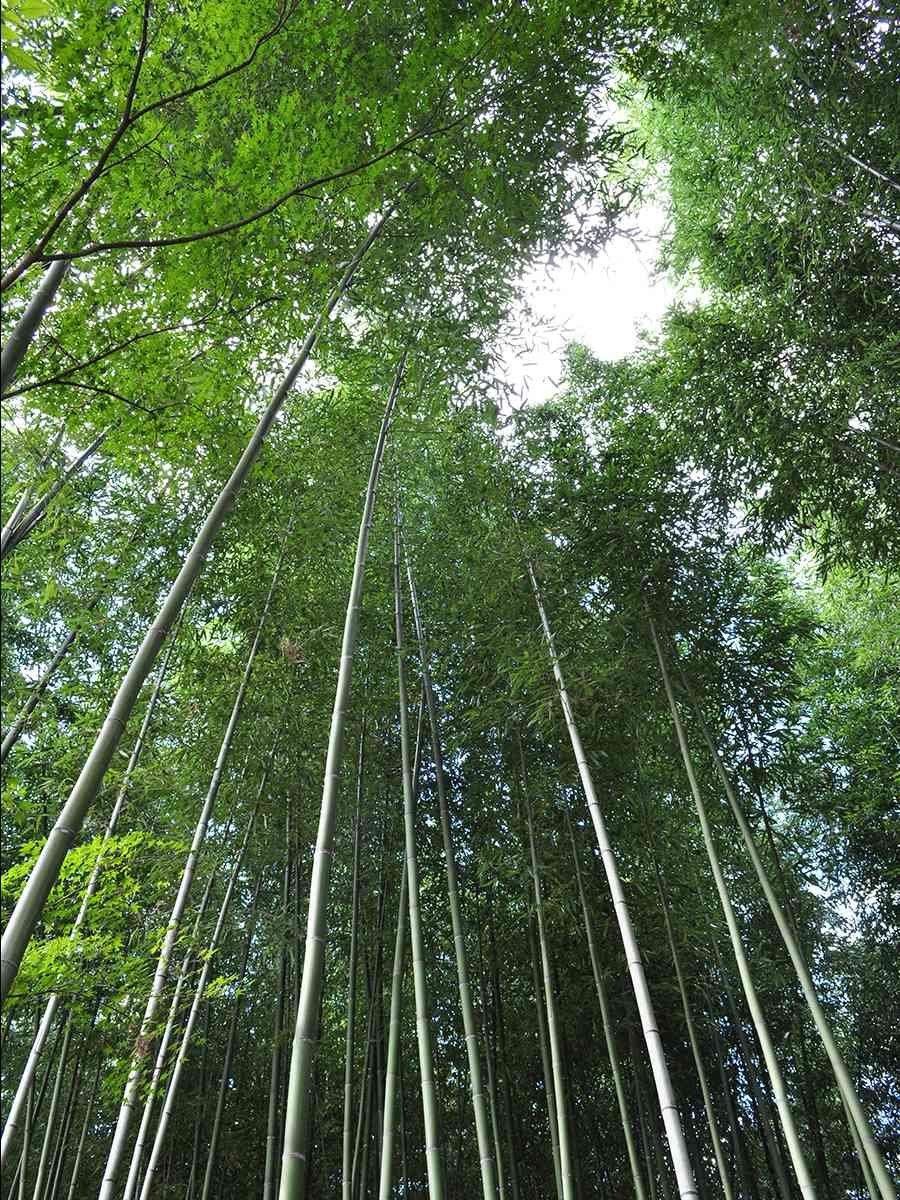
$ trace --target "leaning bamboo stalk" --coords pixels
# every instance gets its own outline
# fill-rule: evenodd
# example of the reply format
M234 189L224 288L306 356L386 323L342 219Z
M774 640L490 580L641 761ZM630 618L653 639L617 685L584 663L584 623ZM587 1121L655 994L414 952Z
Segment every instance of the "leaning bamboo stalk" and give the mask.
M247 931L236 980L236 994L229 1028L207 1156L207 1162L201 1192L201 1200L210 1200L214 1183L218 1149L227 1094L227 1087L232 1065L238 1022L243 1005L242 991L256 922L257 905L263 877L261 872L257 878L247 923Z
M50 1167L50 1151L53 1133L55 1129L65 1074L68 1064L73 1028L71 1013L66 1022L54 1084L51 1094L50 1101L33 1189L34 1200L41 1200L45 1183Z
M3 527L0 537L0 556L4 553L11 534L30 504L37 486L39 475L44 468L62 440L65 429L65 420L50 445L38 462L35 474L26 485L20 498Z
M141 755L178 636L177 627L160 668L160 669L108 821L99 852L87 884L82 902L72 927L70 938L76 938L85 920L92 899L97 889L103 859L110 840L114 836L131 781ZM7 1154L18 1127L27 1093L35 1074L40 1057L60 1002L59 993L53 993L47 1003L4 1127L0 1147L0 1165L5 1163Z
M882 1200L896 1200L896 1190L890 1178L847 1068L836 1042L827 1017L818 998L811 975L794 930L775 893L742 807L696 699L688 687L689 697L749 856L773 917L787 949L811 1014L831 1065L853 1133L855 1127L858 1140L876 1181Z
M376 444L365 498L342 640L341 657L326 760L321 809L310 887L303 969L291 1057L279 1195L281 1200L294 1200L302 1195L307 1171L313 1065L318 1038L318 1014L323 975L333 839L341 763L354 656L357 639L366 560L377 486L387 435L405 369L405 352L396 370Z
M85 450L78 455L58 479L25 515L21 516L18 522L9 533L6 544L0 556L0 560L13 552L32 532L45 515L51 503L67 484L81 469L105 441L113 426L106 426L94 439Z
M734 1195L721 1141L709 1086L689 1003L685 981L672 927L668 905L657 865L657 887L661 904L670 952L675 970L685 1024L699 1082L709 1131L723 1194L726 1200L734 1200Z
M654 1082L680 1194L682 1200L699 1200L697 1189L646 978L615 856L609 837L571 706L553 636L532 564L528 561L527 566L572 747L594 828L614 906L649 1056Z
M645 1200L645 1191L630 1117L622 1072L613 1030L613 1025L591 917L584 888L579 857L571 820L567 811L566 816L577 886L594 980L598 998L605 1041L611 1069L619 1113L624 1135L636 1200ZM726 1196L726 1200L732 1200L732 1196Z
M51 263L9 336L0 353L0 395L5 394L11 387L19 367L24 358L40 324L50 307L70 265L67 260L57 260Z
M647 608L649 627L686 773L695 804L710 865L729 933L741 981L772 1084L776 1105L788 1145L788 1150L804 1200L815 1200L816 1193L790 1107L784 1080L742 944L736 918L719 861L702 795L694 770L685 734L653 620Z
M549 1042L546 1023L546 1009L542 999L542 985L537 948L534 935L532 917L528 918L528 935L537 1025L538 1038L545 1095L548 1113L548 1124L551 1142L551 1153L554 1173L555 1193L558 1200L563 1200L559 1140L559 1125Z
M234 891L244 860L259 808L261 796L266 784L272 756L263 774L255 805L247 824L222 900L214 929L205 952L204 964L197 982L172 1074L170 1078L139 1196L141 1200L147 1200L152 1195L157 1182L155 1178L183 1072L197 1019L204 997L212 967L229 912Z
M491 1129L482 1077L476 1020L470 985L464 927L459 896L458 876L453 843L437 708L430 672L426 634L418 600L410 557L406 554L406 566L412 610L419 649L421 675L429 721L444 854L459 993L470 1078L470 1088L475 1120L483 1196L485 1200L495 1200L497 1193L497 1181L491 1142Z
M282 1036L284 1031L288 976L287 927L289 888L292 866L292 848L290 832L290 812L288 812L286 833L285 862L282 876L281 909L284 926L280 948L278 994L270 1064L270 1075L266 1135L266 1146L262 1200L273 1200L275 1194L278 1151L278 1118L281 1087Z
M21 736L31 716L61 663L77 640L82 630L81 624L75 623L52 656L49 662L32 688L26 700L15 717L0 746L0 763L4 762L12 749ZM83 609L85 614L92 612L106 596L106 588L102 585L86 602ZM137 522L133 531L119 552L120 555L136 541L141 532L142 522ZM108 583L108 577L103 583Z
M525 810L534 903L537 925L548 1033L549 1037L558 1129L560 1180L563 1200L575 1200L576 1193L568 1112L567 1091L559 1016L553 988L541 881L535 843L532 811L525 770L524 755L519 741L522 790Z
M181 569L121 683L97 739L19 899L3 935L0 1001L5 1001L52 886L94 800L123 733L141 687L181 609L191 587L200 572L214 538L261 451L268 432L307 361L326 322L346 292L363 259L379 237L395 207L393 202L369 231L313 323L295 361L272 398L231 475L208 514Z
M102 1071L102 1057L99 1057L93 1083L89 1093L76 1151L70 1179L67 1200L73 1200L76 1195L87 1136L88 1131Z
M158 1088L180 1011L181 997L189 977L203 921L217 876L217 869L211 869L206 886L195 916L194 923L170 1002L166 1024L158 1045L141 1120L132 1153L131 1161L122 1200L132 1200L138 1185L141 1164L149 1133ZM230 824L223 839L227 840Z
M142 1047L150 1034L168 977L170 960L176 943L197 865L204 843L235 733L242 711L254 663L288 544L287 535L283 542L227 725L220 746L208 789L195 829L160 952L137 1043ZM133 1055L98 1200L113 1200L124 1157L129 1130L143 1073L143 1054L138 1052Z

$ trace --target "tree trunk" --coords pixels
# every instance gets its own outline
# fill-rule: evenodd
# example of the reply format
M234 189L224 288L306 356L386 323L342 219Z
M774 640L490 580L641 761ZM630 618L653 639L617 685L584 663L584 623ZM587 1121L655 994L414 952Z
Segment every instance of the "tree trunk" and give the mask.
M342 1200L352 1200L352 1119L354 1044L356 1005L357 955L359 910L360 823L363 786L365 723L360 733L357 767L357 791L353 833L353 859L351 893L351 926L349 956L349 974L347 1008L347 1026L345 1050L343 1133L342 1150Z
M211 1200L214 1174L217 1159L218 1147L236 1038L238 1022L243 1005L242 988L246 972L256 921L256 913L262 879L261 872L257 878L247 922L247 931L241 960L238 968L236 986L237 994L235 998L227 1039L207 1157L207 1163L201 1193L201 1200Z
M387 1060L385 1079L383 1132L380 1169L379 1200L390 1200L393 1192L393 1152L395 1129L395 1113L398 1091L400 1068L403 973L406 930L407 884L406 865L405 858L401 872L392 977Z
M568 1106L562 1041L555 995L553 989L541 884L535 845L532 812L521 742L519 742L522 786L527 828L535 910L537 922L547 1023L550 1045L553 1082L556 1104L561 1187L563 1200L577 1200L576 1195L570 1130L568 1120Z
M404 370L406 356L404 352L396 370L374 452L358 538L355 562L343 633L341 658L330 732L318 832L311 879L303 970L290 1067L279 1200L303 1200L307 1172L312 1072L315 1057L319 1001L322 986L333 837L343 745L369 537L378 482L386 439ZM367 241L366 249L385 222L385 216Z
M702 1095L710 1135L723 1194L725 1200L735 1200L721 1142L709 1087L691 1012L683 973L673 933L667 901L657 867L657 884L670 952L673 960L686 1028Z
M140 1193L140 1200L148 1200L154 1193L155 1177L189 1050L194 1028L229 911L232 897L253 829L261 798L268 776L268 764L260 785L255 806L248 822L226 889L197 984L164 1102Z
M52 886L98 792L143 683L151 669L168 632L174 624L191 587L198 576L214 538L261 451L266 436L311 353L321 330L345 293L365 255L378 238L395 206L391 205L366 236L312 326L295 361L275 393L231 475L206 518L179 573L121 683L104 725L12 913L2 939L2 976L0 1001L4 1003Z
M776 896L742 807L695 698L689 691L689 696L736 822L773 917L789 954L811 1014L829 1059L845 1107L855 1128L872 1172L876 1179L882 1200L895 1200L896 1192L842 1056L835 1040L826 1015L818 998L813 981L795 933Z
M557 1200L563 1200L559 1138L559 1126L550 1048L546 1022L546 1009L541 997L543 990L536 942L534 936L533 923L529 915L528 924L528 931L538 1035L545 1095L547 1104L551 1149Z

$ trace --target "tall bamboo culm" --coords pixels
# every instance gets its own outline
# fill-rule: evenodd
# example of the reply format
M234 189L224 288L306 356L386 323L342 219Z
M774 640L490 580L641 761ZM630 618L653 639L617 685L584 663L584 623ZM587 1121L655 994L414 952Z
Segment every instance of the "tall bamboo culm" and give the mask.
M841 1096L851 1133L871 1172L882 1200L896 1200L896 1191L874 1137L850 1075L836 1042L827 1017L818 998L813 981L799 942L773 888L742 806L699 706L682 673L682 679L741 835L771 912L787 949L815 1024L832 1067Z
M650 994L616 861L575 720L550 626L531 561L527 567L550 658L560 700L611 894L649 1056L658 1100L681 1200L700 1200L693 1173Z
M178 637L178 628L176 628L163 660L136 740L114 802L99 851L70 934L71 939L76 938L85 921L91 900L96 892L106 850L117 829L119 820L130 786L131 780L145 745L160 693ZM40 1057L59 1005L60 997L56 992L49 998L5 1123L0 1148L0 1166L5 1164L8 1152L21 1121L27 1094L33 1080Z
M240 718L254 663L286 553L290 532L290 525L281 545L280 552L229 718L220 746L208 789L195 829L160 952L137 1043L142 1047L149 1037L168 977L169 966L180 928L199 858L202 851L234 737ZM139 1050L133 1057L99 1194L99 1200L115 1200L131 1123L144 1070L143 1054Z
M648 607L647 612L652 641L656 654L689 785L693 796L710 865L726 922L742 985L754 1025L758 1035L771 1081L778 1113L788 1146L788 1150L804 1200L815 1200L816 1192L806 1161L791 1110L783 1077L742 944L736 918L719 861L700 788L695 774L685 734L653 620Z
M339 671L326 760L321 809L311 877L303 968L291 1057L279 1193L279 1200L300 1200L304 1196L307 1176L312 1074L318 1040L319 1011L328 923L328 909L333 841L344 740L368 546L378 481L388 432L405 368L406 356L404 352L396 370L375 447L365 499L344 626Z
M460 902L456 861L454 851L436 701L430 673L427 641L410 559L406 554L406 564L411 604L419 650L423 687L429 722L445 862L459 992L470 1077L470 1088L475 1120L483 1196L485 1200L497 1200L497 1181L491 1139L491 1124L483 1082L476 1020L470 985L464 926Z
M406 873L416 1015L417 1040L425 1138L425 1150L429 1200L443 1200L445 1193L443 1166L441 1154L439 1108L434 1072L432 1021L427 986L424 938L419 900L419 880L416 841L415 798L412 779L412 759L409 732L402 594L400 570L400 536L398 511L394 534L394 589L396 646L398 666L398 681L406 858Z

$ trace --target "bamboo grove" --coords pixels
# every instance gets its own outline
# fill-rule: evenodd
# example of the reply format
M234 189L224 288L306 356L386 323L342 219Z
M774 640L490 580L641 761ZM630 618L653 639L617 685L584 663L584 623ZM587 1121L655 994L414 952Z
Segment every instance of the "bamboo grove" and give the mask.
M376 4L14 0L4 8L3 401L3 1190L12 1200L311 1199L546 1200L892 1200L900 1167L900 823L900 353L896 321L900 252L900 21L890 5L581 2ZM522 282L538 266L598 254L652 203L666 212L661 261L682 296L633 355L608 363L573 344L553 399L522 406L506 375L510 356L527 360L534 328Z

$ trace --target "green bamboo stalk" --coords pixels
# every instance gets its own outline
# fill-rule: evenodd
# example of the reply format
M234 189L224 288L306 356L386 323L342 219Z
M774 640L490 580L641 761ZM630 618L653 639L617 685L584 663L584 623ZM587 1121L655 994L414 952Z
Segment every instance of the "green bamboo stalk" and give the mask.
M546 1010L541 998L543 990L536 941L534 935L532 919L529 915L528 926L528 933L533 980L533 984L544 1088L548 1111L548 1118L555 1185L557 1200L563 1200L559 1139L559 1125L549 1042L546 1021Z
M114 1200L140 1084L144 1071L143 1049L154 1023L168 976L170 961L179 933L190 890L220 787L234 737L241 715L254 663L286 553L290 532L290 525L283 541L226 728L220 746L208 789L195 829L160 952L137 1043L139 1048L133 1057L99 1194L99 1200Z
M218 874L217 869L211 869L197 912L170 1002L168 1015L162 1036L159 1041L154 1064L149 1083L141 1121L133 1149L131 1161L122 1200L132 1200L137 1188L143 1156L148 1136L159 1085L180 1010L181 997L193 966L203 920ZM229 827L223 840L227 840Z
M394 593L399 702L406 852L406 865L419 1064L425 1134L426 1165L430 1200L443 1200L445 1192L440 1140L438 1101L434 1072L432 1021L425 970L425 949L419 898L419 880L415 833L415 798L413 789L411 752L407 713L408 709L402 595L400 573L400 538L398 513L394 534Z
M113 426L107 426L94 439L84 451L79 454L47 491L25 515L21 517L8 536L6 544L0 556L0 561L9 555L26 539L45 516L50 504L58 496L70 479L74 477L105 441Z
M70 1178L67 1200L74 1200L77 1191L88 1131L102 1071L102 1057L99 1057L93 1083L89 1092L75 1157Z
M418 600L410 558L406 553L405 558L412 610L419 649L423 688L428 713L446 871L459 992L470 1077L470 1088L475 1120L483 1196L485 1200L495 1200L497 1193L497 1181L491 1144L490 1122L482 1079L477 1027L470 986L464 926L459 896L458 877L454 851L436 701L430 673L426 634Z
M51 263L9 336L0 353L0 395L5 394L11 387L23 359L44 316L51 306L58 290L69 268L69 261L57 260Z
M775 893L744 812L698 704L681 673L695 713L749 856L774 919L787 949L811 1014L830 1062L845 1110L851 1123L851 1134L856 1130L856 1140L860 1143L883 1200L896 1200L896 1191L876 1142L845 1063L835 1040L827 1017L818 998L812 978L794 931Z
M67 1019L46 1121L37 1170L32 1191L35 1200L41 1200L45 1183L50 1166L50 1149L55 1128L65 1073L67 1067L73 1027L71 1015Z
M0 978L0 999L4 1004L52 886L98 792L142 686L199 573L215 537L262 448L265 438L314 348L320 332L348 288L363 259L379 237L395 207L393 202L368 232L311 327L295 361L269 403L236 466L201 527L179 573L121 683L97 740L50 834L10 918L2 939L2 974Z
M96 892L103 861L110 840L115 834L132 778L145 744L164 680L177 640L181 622L179 617L179 623L174 632L161 666L105 830L99 852L87 884L80 908L72 927L70 937L75 940L85 921L91 900ZM53 993L47 1003L4 1127L0 1147L0 1167L4 1164L20 1120L26 1094L34 1078L42 1052L60 1002L59 993Z
M566 815L567 825L572 851L577 886L594 980L598 998L605 1040L630 1167L636 1200L645 1200L645 1192L631 1122L609 1006L592 922L583 883L581 868L573 827L567 810ZM732 1196L726 1196L726 1200L733 1200Z
M554 640L533 567L529 560L527 567L573 751L599 847L616 914L649 1057L658 1100L672 1159L681 1200L699 1200L678 1110L639 950L613 850L575 720Z
M342 1156L342 1200L351 1200L353 1066L356 1005L357 957L359 906L360 818L362 800L365 728L364 723L360 733L357 767L357 791L353 833L353 860L351 890L351 921L347 1010L347 1027L345 1049L344 1099Z
M271 754L263 774L254 807L247 824L225 891L211 938L205 953L204 963L196 986L164 1102L139 1195L141 1200L149 1200L156 1185L155 1178L183 1072L187 1060L194 1029L229 911L233 895L257 816L263 791L267 782L272 756Z
M405 352L397 367L376 444L364 504L342 642L341 658L326 761L321 810L311 879L303 971L290 1066L279 1200L301 1200L304 1192L307 1168L313 1066L318 1037L318 1013L323 975L332 850L340 772L367 552L377 487L386 439L405 367Z
M401 874L392 976L387 1062L385 1076L384 1113L379 1188L379 1200L390 1200L393 1192L393 1153L395 1133L395 1115L399 1078L399 1064L402 1009L402 988L406 931L407 884L406 862L404 858Z
M772 1084L776 1105L788 1145L788 1150L804 1200L815 1200L816 1190L808 1168L790 1107L785 1084L742 944L736 918L719 861L700 788L695 774L685 734L653 620L648 607L647 611L650 631L691 792L693 796L710 865L728 929L741 981Z
M725 1200L735 1200L720 1138L708 1082L690 1008L684 976L674 937L668 905L657 864L657 887L662 908L669 947L672 958L691 1050L701 1090L707 1122L723 1194Z
M288 906L293 848L290 833L290 811L289 809L286 824L286 849L284 870L282 878L281 907L285 929L282 933L278 994L270 1067L270 1079L263 1191L262 1200L274 1200L276 1182L278 1151L278 1121L281 1086L281 1068L282 1046L288 985L288 957L286 939L288 916Z
M557 1117L561 1188L563 1200L576 1200L576 1191L568 1113L567 1089L564 1067L564 1059L560 1026L555 994L553 989L542 890L535 843L532 811L521 743L519 739L521 775L533 889L543 981Z
M250 950L255 929L258 900L263 877L261 872L257 877L247 922L247 929L242 956L237 970L236 992L226 1045L215 1110L207 1155L207 1162L201 1192L201 1200L211 1200L212 1190L228 1084L234 1052L238 1021L243 1005L242 989L246 973Z
M4 553L10 537L32 500L41 473L58 447L62 440L65 428L64 420L50 445L39 461L35 472L31 479L26 485L20 498L3 527L0 537L0 557Z

